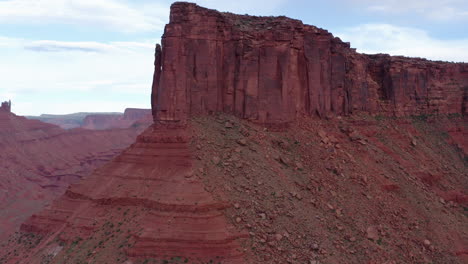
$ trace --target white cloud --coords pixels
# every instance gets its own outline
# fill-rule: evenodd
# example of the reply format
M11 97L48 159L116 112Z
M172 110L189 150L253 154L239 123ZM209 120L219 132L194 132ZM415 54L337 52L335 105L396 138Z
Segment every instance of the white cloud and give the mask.
M150 41L132 42L70 42L45 40L37 41L0 37L0 41L3 45L0 54L2 60L0 64L1 79L0 94L0 101L10 98L15 100L15 112L21 114L43 114L46 109L30 108L27 103L37 99L31 98L30 94L57 94L57 98L51 98L47 105L47 109L55 110L60 109L57 105L66 106L59 112L64 113L72 111L73 106L81 105L81 110L99 110L90 108L92 105L85 103L73 105L75 95L87 95L91 101L100 97L101 101L110 100L121 100L119 108L112 110L117 112L137 101L149 103L149 99L154 65L154 42ZM129 98L126 105L124 101L129 97L133 98L133 103ZM106 103L102 105L110 106L115 104ZM57 100L64 100L58 103ZM65 107L70 103L70 107Z
M105 52L114 49L114 47L108 44L95 42L69 42L59 41L43 40L38 41L34 41L29 44L25 45L25 48L31 50L39 52L52 52L71 51L94 52Z
M169 18L169 1L164 0L147 2L136 2L128 0L5 0L0 2L0 23L17 24L62 24L104 28L120 32L149 32L163 29ZM284 0L256 1L247 0L229 1L207 0L195 0L195 2L205 7L239 13L261 14L266 15L270 14L288 1Z
M124 52L139 51L137 50L142 49L154 48L154 45L149 43L131 42L111 42L110 44L92 41L78 42L58 41L52 40L41 40L37 41L33 41L25 45L24 48L30 50L40 52L67 52L71 51L92 52L113 52L117 51Z
M1 48L8 47L19 46L21 44L21 40L20 39L7 37L0 36L0 46Z
M10 0L0 1L0 23L15 23L34 24L57 23L98 27L104 27L115 31L128 32L138 32L158 30L162 29L168 18L169 10L167 5L155 3L145 5L133 6L128 2L124 2L116 0Z
M468 19L468 2L465 0L388 0L384 1L366 0L352 0L357 3L366 5L369 11L390 14L408 14L415 15L438 21L449 21L464 20Z
M260 15L271 15L277 11L283 5L289 2L286 0L272 0L266 1L258 0L254 1L250 0L223 1L216 0L194 0L190 2L194 2L201 6L212 9L216 9L220 11L227 11L235 13L243 14Z
M379 53L387 53L393 55L401 55L415 57L421 57L436 60L463 62L468 62L468 39L448 40L442 40L431 37L426 31L418 29L405 27L401 27L385 24L366 24L346 29L336 35L344 41L351 42L351 45L356 48L360 52L372 54Z

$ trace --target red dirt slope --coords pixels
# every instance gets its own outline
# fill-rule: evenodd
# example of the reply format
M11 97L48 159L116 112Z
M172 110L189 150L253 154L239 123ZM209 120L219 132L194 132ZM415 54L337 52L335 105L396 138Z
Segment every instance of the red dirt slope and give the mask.
M366 116L326 120L303 119L283 132L272 132L244 121L240 122L228 116L221 116L216 119L210 117L196 118L194 124L197 136L193 142L202 172L201 176L207 186L215 196L232 202L234 208L228 210L227 215L238 228L250 231L251 239L248 247L255 253L250 263L464 263L468 260L468 224L466 220L468 205L468 179L466 157L461 150L448 143L451 139L444 129L445 124L463 120L438 118L418 119L377 119Z
M14 236L3 246L1 259L6 263L135 263L206 263L211 260L217 263L463 263L467 260L468 226L466 220L468 177L463 153L449 142L449 136L440 126L460 119L426 118L400 119L359 116L327 120L305 118L284 131L275 132L231 116L222 115L192 118L187 129L154 126L146 130L131 147L115 159L72 187L49 207L22 224L21 233Z

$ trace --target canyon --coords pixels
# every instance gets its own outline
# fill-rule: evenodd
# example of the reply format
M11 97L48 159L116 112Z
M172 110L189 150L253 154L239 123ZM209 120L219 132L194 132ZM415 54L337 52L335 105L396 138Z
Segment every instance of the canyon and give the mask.
M152 94L152 124L139 135L134 143L114 158L79 181L72 183L61 196L23 222L19 230L0 245L0 262L5 263L305 263L465 263L468 259L468 225L466 219L468 204L468 188L466 131L468 64L429 61L424 59L360 54L327 31L286 17L257 17L219 12L190 3L176 2L171 7L170 22L166 26L161 45L156 45Z
M44 123L37 120L31 120L11 113L11 102L4 102L0 110L0 144L1 148L0 155L1 162L0 169L1 204L0 213L2 217L0 221L0 239L4 239L10 234L18 230L20 224L29 217L55 198L63 194L69 184L78 181L95 169L101 166L118 154L135 140L136 136L148 126L143 123L132 128L97 131L81 129L64 130L55 125Z

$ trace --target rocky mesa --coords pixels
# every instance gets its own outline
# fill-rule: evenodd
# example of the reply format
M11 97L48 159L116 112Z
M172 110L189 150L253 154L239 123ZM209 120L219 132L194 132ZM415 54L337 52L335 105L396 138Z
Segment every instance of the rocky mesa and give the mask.
M224 112L264 124L286 124L294 120L299 115L317 115L323 117L330 115L346 115L359 112L397 116L442 113L453 113L466 114L468 93L468 63L433 62L424 59L360 54L327 31L286 17L254 17L219 12L188 3L177 2L171 6L170 23L166 26L162 41L162 48L157 46L152 97L153 113L156 120L183 120L190 114Z
M20 230L0 246L0 262L11 263L122 263L128 264L158 263L388 263L464 263L468 260L467 189L466 157L462 144L456 144L466 133L466 107L467 65L410 58L360 54L326 31L285 17L255 17L222 13L189 3L176 2L171 7L170 22L166 27L161 46L156 46L155 67L151 99L154 124L137 137L136 142L111 161L81 181L71 185L61 197L23 223Z

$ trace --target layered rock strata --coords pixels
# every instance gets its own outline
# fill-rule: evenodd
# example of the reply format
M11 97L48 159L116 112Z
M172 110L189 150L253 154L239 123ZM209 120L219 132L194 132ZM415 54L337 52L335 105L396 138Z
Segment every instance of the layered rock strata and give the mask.
M216 201L206 190L193 168L193 159L187 144L189 138L185 128L154 125L137 138L137 142L108 164L83 181L72 186L61 199L57 200L50 208L30 218L21 228L23 232L33 232L37 234L43 234L47 237L37 247L38 251L31 254L29 260L33 262L41 258L36 253L58 238L64 241L71 241L77 235L88 240L109 218L110 212L120 210L121 207L134 208L136 212L146 211L138 221L139 232L132 233L136 243L126 251L130 258L145 258L168 259L175 257L187 258L192 262L206 263L214 260L226 263L243 263L243 253L237 240L246 235L235 231L221 211L227 207L226 203Z

